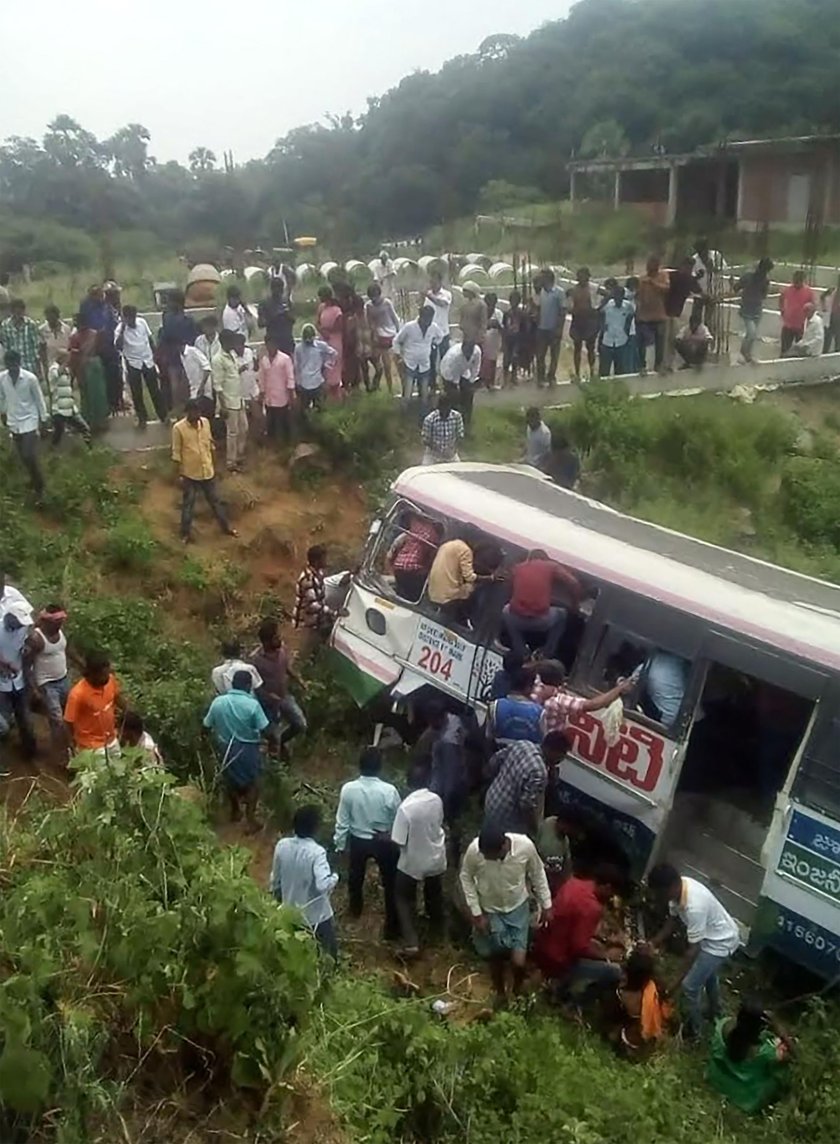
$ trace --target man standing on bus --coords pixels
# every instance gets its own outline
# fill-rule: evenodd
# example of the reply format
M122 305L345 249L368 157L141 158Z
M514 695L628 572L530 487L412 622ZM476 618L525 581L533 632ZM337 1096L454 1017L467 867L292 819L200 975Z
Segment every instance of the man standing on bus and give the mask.
M707 887L691 878L681 876L675 867L660 863L650 871L647 880L649 891L667 902L671 916L652 943L655 948L660 947L675 932L678 922L682 922L687 932L688 949L681 962L677 979L669 991L672 997L682 990L687 1014L686 1032L693 1037L699 1036L702 1025L701 997L706 991L711 1019L716 1021L721 1012L719 973L740 944L740 933L736 922Z
M567 608L552 604L552 595L555 584L561 588L568 603L568 609L576 612L579 608L582 589L577 577L562 565L549 559L547 553L538 549L529 553L526 560L514 566L511 571L512 594L510 601L503 609L502 620L512 651L525 659L528 653L526 638L531 637L532 642L540 641L542 648L542 659L556 658L558 646L566 624Z

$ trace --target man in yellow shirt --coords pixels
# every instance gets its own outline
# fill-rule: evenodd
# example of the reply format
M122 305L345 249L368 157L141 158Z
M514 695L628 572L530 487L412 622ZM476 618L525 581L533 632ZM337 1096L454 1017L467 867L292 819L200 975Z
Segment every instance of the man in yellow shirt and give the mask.
M440 606L442 619L463 624L470 620L474 607L473 594L478 582L498 579L497 571L502 560L502 552L494 545L488 544L471 546L466 540L456 538L446 542L439 547L429 572L427 592L430 601ZM479 569L475 568L476 556Z
M216 489L212 434L209 421L200 415L200 407L197 399L189 399L185 405L185 416L172 426L172 458L178 465L182 485L181 534L184 543L192 542L192 527L195 503L198 492L202 493L223 531L228 535L236 537L238 533L232 528L221 503Z

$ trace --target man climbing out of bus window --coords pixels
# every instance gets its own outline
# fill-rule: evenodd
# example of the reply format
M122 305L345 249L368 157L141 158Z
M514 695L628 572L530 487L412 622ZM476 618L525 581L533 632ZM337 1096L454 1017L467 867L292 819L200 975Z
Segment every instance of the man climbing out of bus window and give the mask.
M689 1036L698 1037L702 1027L703 1016L701 1008L702 994L706 992L711 1019L717 1020L721 1012L719 973L740 944L740 933L736 922L707 887L691 878L681 876L673 865L661 864L653 867L647 878L648 888L654 896L667 903L670 917L651 945L658 950L675 932L678 922L682 922L687 933L688 948L680 963L675 981L668 990L672 997L682 992L687 1021L686 1031Z
M532 955L556 1000L571 1000L574 995L582 1003L596 999L599 994L618 985L622 975L622 963L626 950L617 944L609 944L596 936L604 914L604 907L622 887L622 875L608 866L601 865L594 870L591 878L569 877L553 892L551 921L536 935Z
M683 658L663 650L658 650L651 655L644 669L644 691L641 701L642 710L668 728L673 727L681 710L690 672L690 663Z
M530 898L536 899L538 924L548 924L551 919L551 897L543 865L531 839L521 834L505 832L494 825L485 825L466 850L460 872L460 884L473 928L473 941L479 955L488 959L496 1004L503 1004L506 997L507 965L511 965L513 993L520 994L525 979L530 917Z
M490 545L482 546L457 537L441 545L436 554L429 573L427 594L430 601L440 607L441 616L444 621L467 625L473 609L471 598L479 581L489 582L497 578L497 570L502 560L501 551ZM475 567L478 557L482 557L481 573ZM495 567L489 567L495 562Z
M515 741L505 745L491 757L486 768L486 776L492 780L485 796L484 821L505 830L513 830L536 838L543 818L545 797L550 772L554 772L566 757L569 741L562 735L548 735L540 745L526 740Z
M531 638L531 642L540 641L542 657L548 659L555 657L566 623L567 610L578 611L582 594L582 587L573 572L549 558L543 550L535 549L529 553L526 560L515 565L511 571L512 592L510 601L503 609L502 624L510 643L511 649L525 658L527 654L526 640ZM562 607L553 605L552 596L554 586L561 588L567 606Z
M532 666L520 666L513 672L507 694L491 703L487 721L487 736L501 746L510 742L522 740L538 743L542 741L541 721L542 707L531 699L535 678L535 672Z
M391 546L385 558L385 572L393 575L397 594L402 598L413 603L419 601L441 537L441 525L414 511L408 511L403 530Z
M541 663L532 698L543 706L542 728L545 735L565 729L571 716L581 713L598 711L606 708L634 687L634 679L623 679L609 690L586 698L576 695L567 688L565 668L559 662Z

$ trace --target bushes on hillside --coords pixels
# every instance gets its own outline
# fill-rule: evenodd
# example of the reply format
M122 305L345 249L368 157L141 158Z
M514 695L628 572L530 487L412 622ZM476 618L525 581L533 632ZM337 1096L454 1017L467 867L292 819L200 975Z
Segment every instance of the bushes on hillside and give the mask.
M43 810L30 801L14 822L2 820L3 861L0 867L0 955L4 969L0 993L0 1111L6 1111L5 1140L23 1122L33 1131L48 1109L50 1126L66 1144L82 1144L93 1138L92 1124L110 1116L119 1137L119 1085L134 1075L163 1077L167 1094L197 1070L218 1088L232 1084L268 1091L295 1062L297 1041L319 986L314 942L300 931L294 913L281 909L248 874L249 854L220 846L196 807L173 791L173 779L161 770L139 768L136 756L106 762L90 755L80 757L78 790L70 803Z

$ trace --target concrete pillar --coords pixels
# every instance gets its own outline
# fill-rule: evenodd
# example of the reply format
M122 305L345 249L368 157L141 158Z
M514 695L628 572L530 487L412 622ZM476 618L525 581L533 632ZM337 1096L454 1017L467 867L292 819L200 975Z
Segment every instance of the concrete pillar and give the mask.
M666 218L666 225L671 228L675 222L677 206L678 178L678 169L675 163L669 166L669 179L668 200Z
M720 162L717 169L717 176L715 192L715 217L719 219L723 218L725 214L726 196L726 167L724 163Z
M621 171L617 168L614 173L614 209L618 211L621 201Z
M736 227L742 226L744 206L744 162L741 158L738 162L738 181L737 194L736 217Z
M576 180L576 173L573 168L570 172L570 190L569 194L570 204L570 208L574 210L576 185L575 184Z

